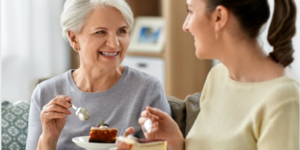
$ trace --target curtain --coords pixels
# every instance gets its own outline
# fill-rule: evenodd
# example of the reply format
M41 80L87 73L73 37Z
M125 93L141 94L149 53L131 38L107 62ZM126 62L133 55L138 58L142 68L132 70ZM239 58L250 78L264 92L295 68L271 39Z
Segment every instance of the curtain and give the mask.
M68 43L62 37L59 19L63 9L64 0L1 0L1 81L1 100L7 100L11 101L24 100L30 101L31 95L34 89L38 79L52 77L60 74L66 71L70 68L70 48Z

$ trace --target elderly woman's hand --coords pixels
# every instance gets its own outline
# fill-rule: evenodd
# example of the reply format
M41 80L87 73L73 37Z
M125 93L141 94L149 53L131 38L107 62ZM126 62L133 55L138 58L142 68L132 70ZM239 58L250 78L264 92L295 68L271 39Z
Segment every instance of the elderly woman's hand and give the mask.
M67 96L63 95L60 95L50 101L49 103L44 106L40 116L43 130L40 141L41 140L45 141L46 140L52 140L51 143L55 143L56 146L55 140L56 141L57 141L62 130L63 129L66 122L66 116L71 114L70 110L67 109L71 107L70 101L71 103L71 98Z
M144 130L144 135L145 135L147 139L162 139L167 141L169 150L183 150L184 148L184 143L185 141L181 132L178 126L174 120L166 113L158 109L154 108L152 108L148 106L145 111L141 112L141 116L139 119L139 124L142 126L142 130L145 122L148 117L152 120L153 124L152 125L152 129L150 133L146 133Z

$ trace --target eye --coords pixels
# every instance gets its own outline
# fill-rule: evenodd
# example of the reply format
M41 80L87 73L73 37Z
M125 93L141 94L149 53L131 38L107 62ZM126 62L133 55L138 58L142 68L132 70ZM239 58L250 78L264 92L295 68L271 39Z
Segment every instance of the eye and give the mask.
M117 31L117 34L126 34L128 32L124 29L121 29Z
M96 34L106 34L106 31L102 30L101 31L97 31Z

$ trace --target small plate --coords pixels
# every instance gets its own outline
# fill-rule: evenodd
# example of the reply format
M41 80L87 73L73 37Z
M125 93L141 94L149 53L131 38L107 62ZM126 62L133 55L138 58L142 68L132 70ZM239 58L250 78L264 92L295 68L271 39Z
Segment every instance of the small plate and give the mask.
M72 140L76 145L83 148L87 150L109 150L111 148L116 147L116 144L114 143L90 143L89 140L89 136L83 136L79 137L74 137Z

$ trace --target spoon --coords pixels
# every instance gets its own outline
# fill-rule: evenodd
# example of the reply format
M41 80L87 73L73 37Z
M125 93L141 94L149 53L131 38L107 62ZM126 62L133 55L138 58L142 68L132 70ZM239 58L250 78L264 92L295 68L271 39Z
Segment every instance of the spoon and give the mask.
M89 119L90 117L90 115L88 111L86 111L88 110L82 107L76 108L78 107L76 107L72 104L71 104L73 109L76 111L76 115L80 120L84 121Z
M143 128L146 133L150 133L152 129L152 122L150 118L148 117L143 126Z

